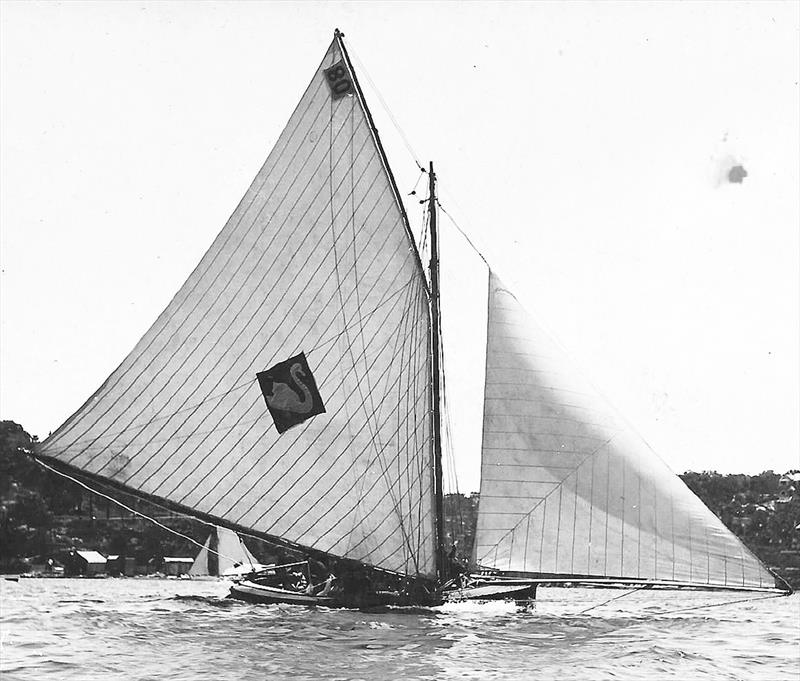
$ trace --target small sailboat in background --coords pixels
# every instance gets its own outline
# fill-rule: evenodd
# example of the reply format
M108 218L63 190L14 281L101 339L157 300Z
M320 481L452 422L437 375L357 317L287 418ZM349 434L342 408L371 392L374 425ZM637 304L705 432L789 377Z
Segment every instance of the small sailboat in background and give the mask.
M247 533L304 560L256 569L233 586L233 595L247 600L345 606L434 604L450 599L532 598L539 583L580 582L742 589L785 589L761 562L741 544L571 368L559 348L527 314L494 272L489 272L489 305L480 508L471 574L455 575L447 558L443 525L440 386L441 362L436 185L432 165L428 171L430 262L426 267L341 34L337 31L320 65L261 170L215 241L159 318L93 396L40 446L37 455L50 466L90 481L95 479L222 527L221 537ZM208 566L209 541L195 563Z
M188 573L190 577L196 578L203 577L217 577L232 578L239 577L264 568L253 555L238 534L224 527L215 527L209 535L200 551L196 557Z

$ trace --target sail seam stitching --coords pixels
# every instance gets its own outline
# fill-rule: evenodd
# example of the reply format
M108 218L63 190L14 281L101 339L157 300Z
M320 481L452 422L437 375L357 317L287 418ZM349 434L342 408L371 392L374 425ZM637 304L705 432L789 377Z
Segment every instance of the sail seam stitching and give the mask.
M330 188L330 201L332 246L334 255L333 264L336 277L336 286L340 303L339 308L344 319L343 325L346 330L347 324L346 314L341 287L341 279L339 271L339 258L337 250L336 216L340 211L334 212L334 198L333 181L334 166L332 159L334 146L333 137L333 129L334 101L331 97L330 104L330 119L329 128L331 139L328 153L329 161L328 181ZM359 393L361 406L367 423L371 441L374 447L376 458L381 456L375 441L376 433L371 420L372 415L367 407L361 385L361 380L358 374L358 367L353 353L352 344L349 334L345 331L346 345L352 363L356 387ZM361 325L361 318L360 299L357 266L357 258L354 258L352 270L354 274L354 284L359 322ZM351 161L349 167L352 187L352 156L353 152L352 111L351 106L351 138L348 146L351 156ZM369 384L369 369L362 375L367 383L367 393L370 397L374 413L374 403L371 398L373 390ZM406 529L399 511L398 518L400 522L400 530L407 543ZM350 220L353 231L353 248L355 251L355 235L354 216L351 210ZM363 349L362 355L366 363L363 332L363 328L360 336ZM352 188L350 194L351 201L353 196ZM348 201L346 197L343 206ZM345 183L343 178L340 184Z
M345 451L342 451L330 464L326 470L322 474L318 476L318 479L322 479L326 474L332 470L334 464L344 455ZM380 376L381 378L391 372L394 367L394 357L393 359L382 372ZM329 444L325 449L318 453L316 459L311 465L312 466L320 460L330 446ZM274 506L277 501L275 501L256 521L256 522L260 521ZM365 426L369 425L366 420L359 428L354 435L358 435L363 430ZM371 441L357 454L359 456L374 443ZM397 378L392 382L392 386L401 379L402 373L399 373ZM382 404L388 397L389 392L388 390L379 404ZM276 519L270 527L274 527L283 517ZM387 416L386 420L379 425L381 429L385 423L390 417ZM307 490L300 498L301 498L311 490ZM305 451L309 451L310 445L314 443L310 443L309 447L307 447ZM340 431L340 432L349 424L345 424ZM349 468L345 470L349 470Z
M229 492L237 485L241 482L241 478L235 482L231 488L229 488ZM333 346L330 347L323 358L324 359L333 348ZM244 494L249 494L249 493L254 487L256 483L255 482L251 488ZM392 306L392 310L396 307L397 301L397 299L396 299ZM394 278L395 280L397 276L396 274L392 281L392 285L394 281ZM253 446L255 446L255 442L252 446L251 444L251 450L250 450L247 452L251 451ZM332 419L335 415L331 415L330 419L331 418ZM269 450L269 448L267 451L268 454ZM276 443L273 443L273 447L274 445ZM332 318L333 320L333 317ZM320 434L321 436L321 433ZM271 447L270 448L271 450ZM216 504L215 505L216 507Z
M199 269L202 264L202 260L190 275L188 281L195 277L195 281L191 288L187 291L180 304L176 303L186 284L180 289L167 306L153 325L147 331L137 345L138 346L143 340L160 322L172 305L178 306L170 315L163 319L163 323L160 329L154 332L153 336L144 348L143 347L139 353L135 358L131 359L131 355L127 356L123 361L92 396L65 422L63 432L56 431L52 438L54 443L69 433L77 424L78 420L74 420L80 415L80 421L89 415L93 410L94 405L100 402L99 398L104 394L108 394L127 374L135 365L138 360L152 345L161 335L166 328L169 322L182 308L184 303L194 292L197 286L205 277L216 261L219 254L222 253L230 240L238 231L243 217L253 204L256 198L260 193L271 171L264 172L267 164L269 163L269 158L259 171L255 179L247 191L234 212L226 223L225 227L216 238L207 252L203 257L203 261L210 251L215 251L207 266L202 273L198 274ZM241 212L237 221L230 229L227 229L242 204L258 178L262 173L265 178L260 185L258 190L254 192L248 207ZM285 150L298 128L316 93L316 91L306 106L304 113L299 117L297 122L287 140ZM122 368L130 358L131 364L119 375L113 384L108 384L111 380ZM226 230L227 232L224 242L220 244L218 248L214 249L222 235ZM208 291L218 277L224 270L224 265L209 285ZM282 151L280 155L276 158L273 167L277 164L284 152ZM323 108L321 104L320 108L315 117L315 122ZM225 264L231 260L232 252L226 260ZM317 93L324 84L320 83L317 88ZM196 306L188 313L187 317L192 314ZM279 184L284 175L282 174L277 184ZM306 91L310 91L311 85L310 83ZM47 445L51 438L48 438L48 441L43 444ZM299 104L295 111L299 110ZM88 404L88 410L84 411ZM300 150L299 146L295 153ZM288 170L289 164L286 165Z

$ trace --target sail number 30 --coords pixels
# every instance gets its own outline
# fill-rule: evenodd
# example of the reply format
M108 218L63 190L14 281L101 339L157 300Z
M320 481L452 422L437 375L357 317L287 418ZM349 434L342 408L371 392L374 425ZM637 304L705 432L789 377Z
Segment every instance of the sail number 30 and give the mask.
M348 94L352 94L353 88L348 72L342 61L341 61L324 70L325 77L331 90L333 99L338 99Z

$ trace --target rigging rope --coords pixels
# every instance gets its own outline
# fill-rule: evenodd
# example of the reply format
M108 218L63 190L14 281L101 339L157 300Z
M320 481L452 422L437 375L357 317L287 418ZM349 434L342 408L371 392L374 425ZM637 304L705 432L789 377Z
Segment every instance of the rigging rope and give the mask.
M358 63L359 71L363 73L374 92L382 108L385 112L404 144L411 157L421 172L421 175L427 172L420 161L408 138L395 117L374 81L373 81L363 63L358 56L357 52L352 48L352 41L348 41L349 45L349 51ZM486 258L455 220L441 205L437 198L437 204L465 239L469 245L488 267L488 262ZM415 183L414 189L411 191L411 195L415 195L417 186Z
M408 196L415 196L417 192L416 191L422 178L427 174L427 171L423 168L420 167L420 172L418 176L414 186Z
M109 500L128 511L149 521L173 534L191 542L202 549L205 545L186 535L165 525L157 520L126 505L114 498L90 487L79 479L66 474L47 464L36 457L32 457L37 463L46 469L75 483L96 495ZM225 555L208 547L207 551L234 563L238 562L236 559ZM185 514L178 514L196 520L212 527L217 527L213 524Z
M488 267L490 267L486 257L483 254L472 241L466 233L460 226L453 217L441 204L437 198L437 204L439 208L448 218L457 230L464 238L470 247L471 247L484 263Z
M445 363L444 338L440 315L439 322L440 332L441 378L442 412L445 434L444 438L445 446L446 472L448 476L448 483L449 491L455 495L453 498L456 506L455 510L458 524L457 530L459 535L465 536L465 525L456 464L456 459L453 444L452 426L447 399L447 392ZM455 528L451 528L451 534L452 546L455 547L456 538ZM464 545L460 549L464 551Z
M442 404L441 408L444 427L445 454L447 466L448 480L449 491L459 493L458 478L455 462L455 456L453 446L452 426L450 416L447 399L447 389L446 380L447 372L445 366L446 354L441 314L439 320L440 349L441 375L441 396ZM463 519L460 519L463 526Z
M400 136L409 153L421 171L426 172L419 160L407 137L401 128L398 123L376 85L370 76L363 63L358 56L357 52L353 48L351 40L348 40L349 52L359 64L359 72L363 73L375 93L377 98Z
M672 614L694 610L718 607L740 603L753 602L761 600L765 600L784 597L791 594L788 592L776 594L767 596L755 597L743 599L739 599L722 603L716 603L694 606L667 611L662 613L657 613L660 615Z
M578 615L582 615L590 611L595 608L603 606L611 602L622 598L632 594L643 589L650 588L652 585L646 584L637 587L626 592L620 595L618 595L598 604L596 604L575 614Z
M659 616L724 606L783 597L791 594L787 592L767 596L753 597L742 599L738 599L721 603L711 603L670 610L656 614ZM603 606L613 601L620 599L643 589L651 588L651 584L645 584L638 587L581 611L575 615L581 615L595 608Z

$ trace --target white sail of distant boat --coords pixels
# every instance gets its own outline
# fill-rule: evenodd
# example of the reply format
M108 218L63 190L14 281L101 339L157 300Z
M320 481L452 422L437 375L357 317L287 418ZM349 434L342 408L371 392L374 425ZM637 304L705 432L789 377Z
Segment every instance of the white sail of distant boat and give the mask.
M496 274L490 272L480 507L474 550L475 563L480 567L512 574L553 578L644 582L718 587L775 588L775 577L667 467L632 428L626 424L575 369L560 346L526 312Z
M216 527L207 538L190 569L188 574L193 577L212 576L218 576L222 577L240 575L264 568L252 554L237 533L222 527Z
M206 539L200 551L197 555L188 573L192 577L214 576L218 575L218 570L214 570L212 555L213 550L211 545L213 540L213 532Z
M438 260L434 174L430 170L430 280L426 276L401 199L341 37L338 32L265 163L217 238L162 314L95 394L39 447L38 456L62 470L101 481L223 527L328 561L328 569L354 564L441 587L448 577L442 542L439 369ZM523 579L586 579L729 588L775 588L775 578L686 488L631 429L573 371L558 348L526 314L493 272L490 278L481 496L474 559L480 569ZM288 588L269 586L265 599L287 598ZM321 602L310 592L293 594L291 602ZM507 595L501 587L489 586L480 594Z

